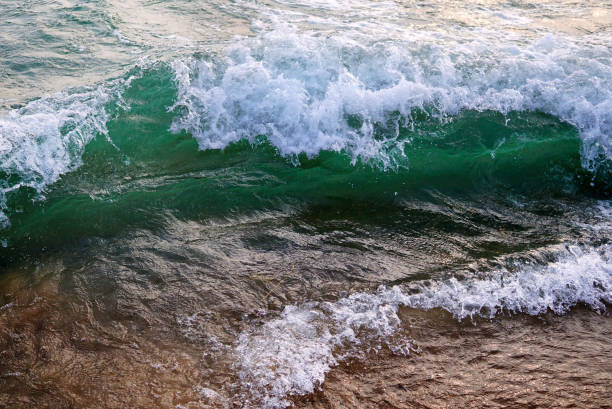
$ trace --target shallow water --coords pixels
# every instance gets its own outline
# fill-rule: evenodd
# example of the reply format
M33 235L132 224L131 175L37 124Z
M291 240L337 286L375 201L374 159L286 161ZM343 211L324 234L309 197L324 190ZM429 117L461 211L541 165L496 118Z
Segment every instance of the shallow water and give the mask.
M296 407L334 408L341 407L387 408L406 407L468 407L479 408L492 407L605 407L612 397L609 390L611 368L609 347L610 317L598 315L580 308L563 317L542 316L535 319L524 316L481 322L476 325L458 325L443 314L424 314L418 311L405 312L404 318L411 326L408 332L418 343L419 351L407 357L400 357L383 352L361 361L334 368L327 377L323 389L312 396L300 399Z
M609 307L612 300L612 149L612 64L610 5L604 3L471 1L372 1L300 2L197 1L157 2L139 0L0 2L0 91L0 407L159 408L412 407L605 407L610 401Z

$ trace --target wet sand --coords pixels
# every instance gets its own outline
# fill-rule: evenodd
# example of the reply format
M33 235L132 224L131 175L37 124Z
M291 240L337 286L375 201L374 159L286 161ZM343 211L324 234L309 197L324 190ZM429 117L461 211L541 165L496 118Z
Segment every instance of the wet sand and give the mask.
M458 322L445 311L435 310L427 312L405 308L400 311L403 327L398 336L409 338L415 350L405 357L384 349L363 359L342 364L332 369L321 389L312 395L293 398L295 408L489 408L506 407L545 408L560 407L605 408L612 404L612 352L609 342L612 326L611 314L600 314L579 306L565 316L549 315L537 317L523 315L499 317L495 319ZM3 297L0 317L0 408L240 408L244 403L238 395L237 379L228 361L208 359L209 346L170 335L179 332L178 323L145 323L138 316L96 317L95 308L61 295L58 291L62 284L57 277L40 278L35 285L25 284L22 276L15 274L2 280ZM226 398L215 396L200 386L205 381L227 391Z
M612 332L612 321L609 315L599 315L589 310L579 307L566 316L549 315L542 317L517 316L473 323L455 324L443 311L433 320L430 313L404 311L404 319L414 325L406 330L420 347L421 352L402 357L385 352L364 361L336 367L328 375L322 390L296 404L296 408L558 408L607 408L612 406L612 354L609 338ZM437 326L446 320L446 325Z

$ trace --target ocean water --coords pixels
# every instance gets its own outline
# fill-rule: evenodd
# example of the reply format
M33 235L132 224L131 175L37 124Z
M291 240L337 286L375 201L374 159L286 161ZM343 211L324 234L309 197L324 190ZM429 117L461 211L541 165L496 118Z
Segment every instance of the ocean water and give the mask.
M607 2L541 1L416 1L78 0L0 1L0 244L0 407L163 408L410 407L603 407L611 402L612 356L609 346L612 261L612 5ZM496 386L491 391L477 387L482 382Z

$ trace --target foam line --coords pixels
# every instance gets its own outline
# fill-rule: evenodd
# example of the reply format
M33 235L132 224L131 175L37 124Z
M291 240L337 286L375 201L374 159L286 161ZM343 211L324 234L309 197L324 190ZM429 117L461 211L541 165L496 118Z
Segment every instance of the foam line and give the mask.
M492 318L503 312L537 315L550 311L562 315L578 303L583 303L598 311L603 311L612 301L612 248L586 249L571 246L563 252L556 261L544 266L523 266L519 272L511 273L506 270L493 272L486 278L460 281L454 278L444 281L431 281L415 283L409 289L398 286L389 288L381 287L374 293L356 293L335 302L310 303L299 306L287 306L279 317L266 323L256 331L243 333L239 338L235 351L238 358L237 368L242 383L254 399L246 405L285 409L291 403L288 396L312 393L318 385L322 384L328 371L343 360L386 345L399 352L409 353L410 343L395 337L400 325L398 310L402 306L427 310L437 308L447 310L458 320L477 317Z

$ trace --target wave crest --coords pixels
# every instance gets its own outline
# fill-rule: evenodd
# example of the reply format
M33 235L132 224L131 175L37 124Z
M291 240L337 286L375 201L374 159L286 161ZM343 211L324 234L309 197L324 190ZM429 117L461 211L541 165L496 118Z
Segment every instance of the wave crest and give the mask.
M612 57L608 48L575 44L568 39L547 35L529 44L521 44L511 40L495 45L484 38L467 43L438 45L427 33L415 32L415 41L381 41L365 44L340 35L325 37L314 34L290 32L285 28L245 40L227 50L224 57L212 60L192 59L174 61L173 66L178 87L178 99L172 108L180 113L171 126L174 133L184 129L194 135L201 149L220 149L240 139L254 140L259 135L266 135L283 155L291 156L303 153L313 157L323 150L348 151L354 159L384 156L384 148L394 141L382 141L375 128L378 123L388 125L389 113L400 112L400 119L390 125L398 135L400 127L411 127L413 109L426 109L441 117L455 114L462 110L491 110L507 113L511 111L542 111L568 122L579 130L583 141L583 165L591 171L597 167L597 158L612 158L610 139L612 132L612 71L608 63ZM350 117L359 117L359 126L350 123Z

